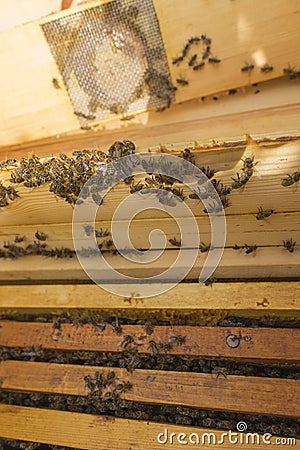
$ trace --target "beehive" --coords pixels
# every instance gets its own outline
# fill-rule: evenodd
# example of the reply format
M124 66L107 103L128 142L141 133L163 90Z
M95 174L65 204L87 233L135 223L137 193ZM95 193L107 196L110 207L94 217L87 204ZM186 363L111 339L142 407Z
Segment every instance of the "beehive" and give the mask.
M299 206L300 135L299 124L299 31L300 2L228 0L206 2L191 0L181 4L173 1L96 1L83 4L1 32L0 54L7 67L0 75L1 182L17 190L17 195L8 191L0 209L1 300L0 347L1 444L3 448L47 448L113 449L180 448L187 439L190 445L221 440L223 432L238 432L238 441L249 439L248 448L267 447L268 442L299 447L299 272L300 213ZM126 198L141 211L130 223L130 234L134 247L147 253L151 231L158 228L165 233L166 245L161 256L153 262L136 263L117 253L115 244L107 244L111 236L98 236L97 241L109 265L126 275L129 282L114 284L108 269L102 271L96 286L75 255L72 225L78 191L70 204L52 187L54 166L59 184L67 183L82 151L103 169L115 141L135 143L134 155L142 162L157 157L179 156L178 165L189 159L192 165L215 171L210 178L222 198L226 223L226 239L221 260L205 283L199 283L199 275L213 247L212 225L219 213L183 183L160 183L160 188L171 199L171 191L184 199L160 203L161 210L145 209L150 193L144 195L134 186L152 187L154 176L151 171L135 176L130 185L120 181L103 199L96 216L95 229L111 233L116 207ZM186 218L177 225L179 205L188 206L201 235L197 246L186 251L197 255L182 278L152 282L149 278L169 269L181 252L180 246L197 238L189 231ZM42 164L52 163L51 180L34 187L10 181L20 168L21 157L26 159L38 173ZM85 70L81 80L82 60L76 68L79 52L93 59L94 77ZM81 223L82 240L90 245L87 219ZM223 448L237 446L226 437ZM232 191L223 196L220 183ZM160 241L149 252L162 251ZM186 261L179 264L179 274L186 269ZM243 183L248 163L251 173ZM100 93L107 102L95 100ZM67 33L70 41L59 39ZM208 62L208 57L221 60Z

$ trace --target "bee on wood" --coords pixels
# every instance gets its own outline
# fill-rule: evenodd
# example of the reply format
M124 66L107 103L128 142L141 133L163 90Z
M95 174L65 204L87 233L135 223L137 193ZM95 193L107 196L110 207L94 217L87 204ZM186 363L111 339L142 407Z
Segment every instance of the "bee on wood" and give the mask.
M173 65L177 65L181 62L182 62L184 58L181 54L179 57L173 58L172 63Z
M120 347L125 348L130 344L134 342L134 340L132 336L131 335L127 335L120 341L119 346L122 346Z
M231 89L228 91L228 95L234 95L239 91L236 89Z
M187 161L191 162L193 165L194 163L195 156L192 153L190 149L186 148L185 148L182 153L181 157Z
M254 65L252 64L247 63L249 62L245 62L245 64L241 69L242 72L248 72L253 70L254 69Z
M217 376L216 377L217 380L221 375L226 379L228 374L228 372L226 368L225 368L219 367L221 368L217 368L213 370L213 374L214 372Z
M122 329L120 325L119 324L118 318L116 318L114 322L111 323L111 325L113 329L114 332L119 335L122 333Z
M24 241L25 237L26 236L16 235L15 238L14 242L16 243L20 243Z
M294 253L295 248L296 244L296 242L292 240L292 238L288 239L290 240L283 241L283 246L288 252L293 253Z
M182 56L184 59L187 55L189 50L190 45L189 41L184 47L182 52Z
M188 44L191 45L193 44L197 44L201 41L202 37L201 35L201 38L197 37L192 37L188 40Z
M201 38L204 43L205 44L207 45L211 45L212 39L206 36L206 34L202 34L201 37Z
M295 182L299 182L300 180L300 170L298 170L294 172L292 176L294 181Z
M155 341L151 340L150 342L149 340L149 348L151 356L154 356L158 354L159 352L159 350Z
M236 179L232 177L233 183L231 185L232 189L238 189L240 188L245 184L241 181L239 173L237 173L237 177Z
M250 254L256 251L257 247L256 245L250 245L252 246L245 244L244 243L245 253L246 254Z
M90 391L94 391L96 387L94 382L92 381L90 376L84 376L84 380L86 384L86 385Z
M183 189L173 188L171 188L170 191L171 192L177 197L178 197L178 200L183 201L184 201L185 197L183 193Z
M179 85L184 86L188 85L189 83L186 79L182 78L176 78L176 81Z
M95 230L95 233L97 238L104 237L108 237L110 234L111 233L107 230L109 229L103 230L101 227L100 230Z
M242 159L244 169L251 169L260 162L258 161L257 160L254 164L254 160L255 156L253 154L251 157L247 157L244 159Z
M287 177L282 179L281 185L285 187L290 186L295 183L293 176L288 174L287 173Z
M146 321L145 326L144 324L145 328L145 331L147 335L149 335L153 334L153 327L151 322L150 321Z
M211 246L211 244L207 245L205 243L201 242L199 248L200 252L203 253L208 252L210 250Z
M104 382L106 387L111 385L115 380L116 376L115 377L115 373L114 371L110 371L107 375L107 376Z
M94 227L91 225L90 225L87 224L83 226L85 233L87 236L91 236L92 233L94 233Z
M208 286L212 287L213 283L215 283L217 280L217 278L211 277L210 278L206 280L203 284L206 286Z
M267 64L264 64L261 68L261 72L266 73L273 71L273 66L270 65L266 63Z
M47 235L43 232L36 231L35 236L39 241L45 241L47 239Z
M221 207L218 202L212 201L214 202L209 202L208 206L202 211L207 214L217 213L222 211L222 206L226 207L229 206L227 199L221 199L222 205Z
M170 244L177 247L181 247L181 240L177 240L174 236L174 238L169 239Z
M132 194L136 192L141 191L144 187L144 185L140 182L136 184L132 183L130 186L130 193Z
M198 168L205 174L208 179L210 179L214 176L215 172L213 168L212 170L209 166L206 167L202 166Z
M197 54L193 54L195 55L192 55L188 63L188 64L190 67L194 66L195 63L197 58Z
M173 344L174 343L178 343L176 344L181 345L186 342L186 337L181 335L172 335L169 340L169 342Z
M262 207L259 207L258 210L258 214L257 212L256 219L259 220L263 220L263 219L271 216L274 212L275 211L271 209L267 210L264 211Z
M209 57L208 62L211 63L220 63L221 61L222 60L216 57Z
M284 74L289 75L290 80L297 78L297 75L299 78L299 71L298 73L294 67L292 68L289 64L288 67L284 68L283 67L283 72Z
M12 201L14 201L18 196L19 198L19 196L16 190L11 186L7 186L6 191L8 198Z
M210 54L211 48L210 46L207 46L205 50L202 54L202 60L204 60L208 58Z
M203 61L202 61L198 64L193 66L193 70L197 71L198 70L199 70L205 66L205 62Z
M57 78L52 78L52 84L55 89L61 89L60 84L59 86L59 82Z

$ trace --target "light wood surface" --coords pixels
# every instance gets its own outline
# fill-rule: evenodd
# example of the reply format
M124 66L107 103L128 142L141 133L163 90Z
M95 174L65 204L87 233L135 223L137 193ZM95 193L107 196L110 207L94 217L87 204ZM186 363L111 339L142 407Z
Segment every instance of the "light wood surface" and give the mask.
M0 362L0 375L3 389L26 391L44 392L71 395L87 395L89 391L83 378L87 375L93 376L95 372L99 372L106 376L112 369L117 379L121 381L129 381L132 385L131 389L123 393L121 397L128 400L150 403L161 403L220 410L290 417L299 417L300 409L300 381L288 379L257 377L247 377L232 375L220 376L216 373L209 374L147 370L136 369L131 375L126 369L72 365L64 364L25 362L7 360Z
M188 439L192 432L200 436L200 443L203 435L206 443L209 438L202 433L215 433L216 439L220 441L223 431L219 430L181 426L159 423L121 419L111 417L50 410L9 405L0 405L1 420L0 425L0 435L5 438L25 440L78 448L86 450L118 450L131 449L142 450L146 449L157 450L162 449L162 444L157 441L158 434L168 430L168 443L163 447L173 449L181 449L183 444L178 442L177 437L179 433L186 433ZM260 445L251 443L246 447L250 450L259 449L267 449L269 444L263 443L261 436ZM226 450L236 448L236 444L230 444L227 437L221 447ZM172 440L170 445L170 433L176 433ZM299 441L292 448L300 449ZM181 440L186 440L185 436L181 436ZM195 442L195 436L190 439ZM276 442L274 437L271 442Z
M300 361L300 330L296 329L264 328L245 328L174 326L170 327L162 326L155 326L151 335L147 335L143 326L133 325L122 325L122 336L117 335L110 325L106 324L105 330L101 332L91 325L82 325L62 324L59 331L54 329L52 323L41 323L0 321L0 345L6 347L23 347L38 346L49 349L78 350L85 350L105 352L120 352L124 350L122 343L124 336L131 336L134 342L124 348L137 348L139 352L150 354L149 342L154 341L160 343L169 343L172 336L181 336L186 339L182 345L174 344L167 354L219 357L231 357L235 358L292 361ZM235 348L230 348L226 342L226 337L230 335L240 336L240 344Z
M245 283L241 282L229 283L213 283L212 288L194 283L187 283L179 284L171 290L163 293L159 296L147 298L124 298L114 295L95 285L81 285L77 284L63 285L56 284L44 285L32 285L0 286L0 308L21 308L25 309L44 308L52 309L63 308L72 308L121 309L130 310L134 309L155 310L171 309L176 310L195 310L208 309L212 312L216 310L236 311L240 312L244 310L268 312L272 311L298 313L300 306L300 282L258 282ZM138 286L132 285L133 292L137 292Z
M181 74L189 79L189 85L177 91L176 102L183 102L236 87L244 86L274 78L283 77L282 69L289 64L297 68L300 64L298 48L300 43L298 28L300 9L299 0L287 3L282 0L260 2L247 0L240 2L213 0L207 9L205 0L189 0L184 4L174 6L174 0L155 1L155 5L173 80ZM0 55L7 69L0 74L0 89L2 93L2 107L0 111L1 145L5 146L22 144L50 137L58 143L60 134L77 132L84 137L86 133L80 129L65 88L54 90L51 79L56 77L63 86L62 80L39 26L40 20L1 32L0 38ZM178 68L171 64L172 58L181 51L188 37L205 33L213 39L213 52L223 60L218 66L210 64L199 73L187 68L186 62ZM240 70L246 61L253 62L256 66L250 76ZM259 68L266 62L273 64L274 70L267 74L262 74ZM90 6L86 5L59 13L59 16ZM112 128L120 127L120 123L112 120ZM89 3L93 6L104 2L98 1ZM147 126L151 124L146 116ZM140 118L138 123L146 119Z

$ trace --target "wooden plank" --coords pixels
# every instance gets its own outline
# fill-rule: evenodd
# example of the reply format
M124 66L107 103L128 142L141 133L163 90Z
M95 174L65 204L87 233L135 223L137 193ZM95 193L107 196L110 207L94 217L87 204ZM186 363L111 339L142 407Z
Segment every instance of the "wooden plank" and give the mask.
M84 350L104 352L120 352L125 349L120 345L125 336L131 336L134 342L125 348L135 348L141 353L150 354L149 342L154 341L158 343L169 343L172 336L184 336L185 342L181 345L173 344L171 349L166 353L170 354L210 357L230 357L248 359L255 359L293 361L300 361L300 329L262 328L246 328L175 326L170 327L164 326L155 326L152 334L148 337L143 326L133 325L122 325L122 336L117 335L108 324L102 333L90 324L82 325L62 324L59 330L55 330L52 323L0 321L0 345L6 347L21 347L40 346L45 349L72 350ZM238 336L239 344L236 348L229 347L225 340L230 335Z
M51 156L59 151L70 152L75 149L100 147L108 148L114 140L130 139L134 141L143 148L152 147L154 141L164 145L169 145L174 142L185 142L189 145L193 145L194 141L200 142L211 142L212 138L223 141L229 138L243 138L246 132L252 135L273 135L275 130L280 135L289 135L298 131L299 103L299 93L298 84L284 78L269 81L259 85L259 95L253 95L258 89L254 87L243 88L233 96L226 93L218 96L218 102L214 101L212 97L206 97L204 101L195 100L174 105L168 110L161 114L150 111L146 113L138 114L129 121L116 120L99 127L94 126L90 131L75 130L69 133L61 133L51 137L46 137L32 141L23 141L16 144L5 144L4 139L0 145L0 159L6 159L8 154L15 158L19 158L34 152L41 156Z
M212 311L217 310L224 310L230 312L247 310L254 311L289 311L296 315L300 308L300 282L239 282L229 283L214 283L211 288L195 283L187 283L179 284L171 290L154 297L144 298L123 298L109 293L95 285L77 285L73 283L68 285L40 285L0 286L0 308L23 308L27 309L42 308L54 309L61 308L88 308L117 310L121 309L128 310L138 309L151 310L162 310L166 309L179 310L197 310L208 309ZM132 285L133 292L137 292L138 286Z
M189 0L184 8L171 0L155 3L169 62L182 48L185 42L192 34L197 35L205 32L213 38L213 50L223 59L219 68L209 64L200 74L185 66L177 68L170 63L171 73L174 80L181 72L191 80L188 86L178 91L176 101L181 102L228 89L282 76L282 70L289 62L297 67L300 63L300 58L296 50L300 40L298 29L300 5L298 0L287 5L281 0L276 0L276 4L270 0L263 3L246 1L240 3L214 0L210 4L208 9L204 0ZM55 92L50 80L55 77L63 84L47 45L39 28L39 22L34 22L11 30L7 30L1 33L1 58L6 61L6 70L1 74L0 81L4 97L2 102L1 141L3 146L27 142L52 136L55 141L58 134L78 131L79 125L72 108L65 87ZM245 59L257 65L251 76L240 71ZM268 74L262 74L259 68L267 61L274 65L274 70ZM30 50L35 41L35 54ZM17 68L23 67L22 74ZM83 7L73 8L72 12ZM261 10L258 18L257 9ZM39 58L34 57L38 52ZM104 1L91 4L100 4ZM64 15L72 11L68 10Z
M167 442L164 448L181 449L183 444L179 442L189 439L193 443L197 443L194 433L198 436L203 445L208 442L208 436L203 433L214 433L217 441L221 442L223 434L222 448L226 450L236 448L236 444L229 443L223 430L219 430L172 425L168 424L122 419L112 417L42 409L0 404L1 421L0 426L0 436L4 438L23 440L79 448L86 450L118 450L131 449L142 450L146 449L157 450L162 449L162 443L158 443L158 434L167 431ZM251 444L251 439L246 447L250 450L257 449L267 449L269 444L264 442L261 435L258 436L259 444ZM296 450L300 449L300 443L295 441L293 446ZM181 436L178 441L179 432L187 435ZM161 442L164 442L164 435L161 435ZM170 442L170 434L175 433L172 437ZM269 442L275 442L275 437Z
M300 231L299 227L300 219L300 212L283 213L275 211L269 219L260 221L256 220L256 216L258 209L249 214L237 215L226 215L226 221L227 229L226 246L227 248L236 244L253 243L259 246L267 246L282 247L282 241L291 237L296 243L300 242ZM25 236L24 242L17 245L25 248L30 243L36 240L35 234L38 229L47 235L47 244L50 248L63 247L74 249L71 224L37 224L33 225L0 226L0 247L9 242L13 243L17 235ZM176 223L171 217L161 217L156 219L140 220L136 219L131 222L131 239L135 248L139 248L146 249L149 245L148 237L151 231L156 228L162 230L166 235L168 239L175 237L180 241L180 233ZM201 236L201 241L209 245L211 237L210 223L208 217L200 217L196 215L195 217ZM95 223L95 229L111 230L111 222L107 221ZM272 206L273 199L270 199L269 203L262 206L265 210ZM175 249L168 241L165 248ZM154 249L158 248L154 241L151 246ZM182 230L186 221L183 217L182 222ZM99 243L103 240L99 238Z
M248 377L229 375L225 378L214 374L193 373L136 369L131 375L126 369L113 368L116 378L121 381L128 381L132 384L132 388L121 395L124 399L138 402L171 404L208 409L290 417L299 417L300 409L300 380L259 377ZM0 377L2 381L1 389L55 393L70 395L87 395L89 391L83 378L87 375L93 376L96 371L102 373L104 377L113 369L109 367L87 366L47 363L25 362L7 360L0 362Z
M213 275L221 280L229 279L243 280L258 278L268 281L273 279L294 278L299 277L300 269L300 254L297 250L293 255L282 248L260 247L254 253L246 255L244 251L238 251L230 249L225 249L221 260ZM52 280L84 281L89 280L87 273L83 270L77 258L67 259L38 256L27 256L18 258L5 260L5 265L0 267L0 280L4 282L27 280L37 280L41 281ZM124 273L127 277L131 277L137 290L130 291L139 297L139 289L135 278L144 278L146 283L150 277L157 276L172 266L178 256L178 250L165 250L160 258L151 263L135 263L119 255L109 255L104 257L110 265L117 271ZM197 280L200 274L206 259L206 254L199 253L195 261L184 280ZM109 281L112 285L110 268L102 270L101 277L103 284ZM191 250L186 250L185 257L189 260L194 257ZM186 264L178 262L178 270L186 271ZM88 258L89 266L92 260ZM188 252L192 253L190 257Z
M299 169L299 156L300 140L286 144L281 144L260 146L248 144L247 148L231 148L226 150L218 148L210 149L204 154L201 150L195 151L196 156L196 162L202 165L208 165L216 170L216 178L221 179L224 184L231 184L237 172L242 166L241 158L255 154L255 160L260 162L255 168L255 173L244 188L232 192L229 196L230 206L224 211L229 215L256 213L258 206L262 205L266 208L271 208L278 212L299 212L299 205L297 201L297 186L282 187L281 182L287 173L292 173ZM72 223L73 207L60 198L49 192L48 184L34 189L21 186L18 187L20 198L1 210L1 225L6 226L35 224ZM117 204L129 195L129 187L122 183L108 193L98 211L96 220L103 221L111 220ZM196 217L206 217L201 202L187 198L186 202ZM165 150L171 153L177 152L185 147L185 143L177 143L176 145ZM148 219L153 218L153 210L139 213L139 219ZM6 171L1 171L1 178L4 182L8 181L10 174ZM155 211L155 219L162 217L166 213ZM141 196L141 210L143 210L143 196ZM133 195L129 200L137 202ZM187 196L189 192L185 187L184 191ZM146 149L139 149L140 152Z

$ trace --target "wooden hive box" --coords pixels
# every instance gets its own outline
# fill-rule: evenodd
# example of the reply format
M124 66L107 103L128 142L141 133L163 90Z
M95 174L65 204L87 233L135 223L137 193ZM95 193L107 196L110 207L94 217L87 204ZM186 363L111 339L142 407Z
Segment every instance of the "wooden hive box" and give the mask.
M83 112L78 110L69 72L63 71L42 30L46 23L63 24L73 17L72 27L79 33L93 8L102 8L98 16L111 26L103 35L114 45L109 61L117 72L121 66L119 55L125 25L130 40L145 23L137 17L143 13L141 2L93 1L60 11L60 2L56 2L55 13L2 31L0 37L0 56L7 70L1 72L0 134L1 138L0 277L0 448L154 449L218 443L228 449L236 446L230 433L236 433L241 447L248 439L248 448L265 448L271 444L299 448L300 383L299 378L300 215L299 188L300 169L299 88L299 29L300 2L229 0L216 1L190 0L181 4L170 0L147 2L152 5L161 35L161 60L165 59L172 89L158 96L150 89L149 74L158 70L145 49L147 64L139 98L117 106L114 100L109 100L110 109L83 102ZM144 162L159 155L163 162L169 155L178 156L178 165L190 158L191 166L214 169L210 179L225 206L226 238L220 261L205 283L199 283L199 275L208 255L215 252L211 228L220 211L192 195L192 190L184 184L160 182L159 187L170 200L172 193L185 199L159 203L162 209L144 209L148 199L135 186L152 187L154 178L150 169L127 184L120 182L104 197L96 215L97 240L108 263L128 277L128 282L112 286L109 269L102 271L97 286L83 268L74 251L73 213L77 194L68 194L75 202L69 203L52 187L54 168L61 185L67 185L80 152L87 148L86 155L103 169L114 141L135 143L134 155ZM125 199L142 211L131 221L130 234L135 249L149 250L149 233L158 228L166 234L166 244L161 256L153 262L136 263L117 253L115 245L102 232L123 221L112 218L117 207ZM24 180L15 184L10 180L29 163L28 177L46 163L52 164L49 180L39 186L24 185ZM174 277L172 290L159 275L173 264L184 246L194 255L179 263L180 274L190 264L182 280ZM190 232L186 220L176 213L178 205L188 205L201 236L193 248L184 243L195 242L197 232ZM188 53L179 64L173 64L192 37L200 41L189 46ZM81 221L82 242L89 247L91 232ZM189 62L194 54L206 64L195 71ZM122 11L121 26L114 23L115 6ZM45 1L40 15L53 12ZM148 254L161 250L161 242L154 244ZM143 49L135 47L144 65ZM70 33L69 54L75 46ZM208 58L221 58L221 62L208 62ZM158 281L151 284L149 277L158 276ZM209 45L212 54L203 55ZM231 188L225 195L221 186ZM175 219L182 219L180 229Z

